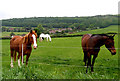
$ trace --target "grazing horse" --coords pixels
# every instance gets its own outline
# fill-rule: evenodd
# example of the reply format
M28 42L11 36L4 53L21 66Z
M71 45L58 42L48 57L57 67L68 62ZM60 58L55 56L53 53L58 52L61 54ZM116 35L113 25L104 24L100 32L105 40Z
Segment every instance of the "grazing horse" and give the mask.
M99 51L100 51L100 47L103 45L105 45L107 49L111 52L112 55L115 55L116 53L116 51L114 45L114 38L115 34L111 36L109 36L105 34L85 34L82 38L82 47L84 54L84 59L85 65L86 67L86 62L88 59L87 65L86 74L88 70L88 66L92 67L91 68L91 72L93 72L93 69L94 63ZM91 55L93 55L92 65L91 63Z
M18 65L20 68L20 57L21 55L21 59L23 59L24 54L25 56L26 54L26 66L28 64L28 60L31 53L32 49L31 45L33 44L33 48L36 49L37 47L37 36L36 31L31 30L30 32L23 37L21 36L15 36L10 40L10 44L11 58L11 64L10 64L12 68L13 66L13 58L14 56L14 61L16 61L17 51L18 53ZM23 64L23 60L22 60L22 64ZM23 56L22 55L23 52Z
M49 34L42 34L44 33L40 34L39 39L39 41L45 40L43 39L46 38L48 42L48 37L50 42L51 42L51 38Z

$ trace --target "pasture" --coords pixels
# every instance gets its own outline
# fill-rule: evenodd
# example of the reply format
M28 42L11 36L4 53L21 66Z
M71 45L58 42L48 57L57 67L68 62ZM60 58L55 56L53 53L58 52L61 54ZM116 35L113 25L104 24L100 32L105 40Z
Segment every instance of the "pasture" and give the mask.
M84 67L83 56L83 54L81 46L81 37L67 37L65 38L52 38L52 42L42 41L44 42L39 42L39 38L38 41L38 48L35 50L33 49L30 57L28 62L28 66L26 67L24 64L20 69L18 66L17 62L18 61L14 62L14 66L12 69L10 66L10 40L2 40L2 78L5 79L118 79L118 69L119 71L118 64L118 49L116 49L117 53L116 55L112 56L105 46L102 46L97 58L96 59L94 67L94 73L92 73L91 74L90 69L87 74L85 73L86 69L86 67ZM118 36L116 35L114 39L115 39L115 47L118 48ZM24 60L26 59L24 55ZM108 29L109 31L109 28ZM101 32L102 34L102 31Z
M12 32L2 32L2 37L9 36L10 36L10 33ZM19 35L26 34L29 32L14 32L15 35Z

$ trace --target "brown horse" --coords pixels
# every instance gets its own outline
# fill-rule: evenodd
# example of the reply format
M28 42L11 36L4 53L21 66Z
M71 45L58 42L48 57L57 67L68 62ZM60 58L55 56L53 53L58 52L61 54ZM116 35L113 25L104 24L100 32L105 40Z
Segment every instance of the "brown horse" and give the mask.
M87 65L86 74L88 70L88 66L91 66L91 72L93 72L93 67L94 63L99 51L100 51L100 47L103 45L105 45L107 49L111 52L112 55L115 55L116 53L116 51L114 45L114 39L115 33L113 36L109 36L105 34L92 34L94 35L90 34L85 34L82 38L82 47L84 54L84 59L85 65L86 67L86 62L88 59ZM91 63L91 55L93 55L92 65Z
M22 53L23 51L23 55L27 55L26 58L26 66L28 64L28 60L31 53L32 49L31 45L33 44L33 48L36 49L37 47L37 36L36 31L32 31L32 29L30 32L23 37L21 36L15 36L10 40L10 44L11 56L11 64L10 64L12 68L13 66L13 58L14 56L14 61L16 61L16 56L18 51L18 66L20 66L20 57L21 55L21 60L23 57L22 58ZM22 59L22 64L23 64L23 60Z

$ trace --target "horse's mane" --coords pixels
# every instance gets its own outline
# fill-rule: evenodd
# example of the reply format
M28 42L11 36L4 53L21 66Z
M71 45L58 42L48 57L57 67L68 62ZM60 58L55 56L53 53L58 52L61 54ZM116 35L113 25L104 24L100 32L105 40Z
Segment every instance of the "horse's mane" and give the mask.
M114 36L110 36L106 34L92 34L91 38L92 37L97 35L100 36L106 36L111 39L114 40Z
M90 37L98 35L101 36L105 36L110 37L106 34L92 34L92 36Z
M28 42L28 35L31 33L29 33L24 36L23 37L23 43L26 42Z

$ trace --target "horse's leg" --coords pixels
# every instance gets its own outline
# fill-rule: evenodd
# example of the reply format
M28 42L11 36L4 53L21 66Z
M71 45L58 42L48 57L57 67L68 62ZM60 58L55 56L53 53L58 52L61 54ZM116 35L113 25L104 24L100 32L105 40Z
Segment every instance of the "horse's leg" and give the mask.
M23 66L24 63L24 59L23 60L22 62L22 58L25 58L23 57L25 56L22 57L21 55L21 60Z
M46 37L46 38L48 42L48 37Z
M23 54L19 53L18 56L18 66L21 67L20 64L20 56Z
M89 64L91 67L91 55L89 55L91 54L87 55L88 62L87 65L86 74L88 71Z
M41 37L39 37L39 41L41 42Z
M41 41L43 41L42 37L41 36Z
M10 66L13 67L13 58L14 50L11 50L11 62Z
M30 54L27 54L26 59L26 66L28 63L28 61Z
M40 43L42 39L41 38L40 36L39 39Z
M97 56L95 54L93 57L91 68L91 72L95 72L93 70L93 65L94 67L95 60Z
M85 65L86 67L87 56L87 52L84 51L84 59Z
M51 42L51 37L49 37L49 41Z

